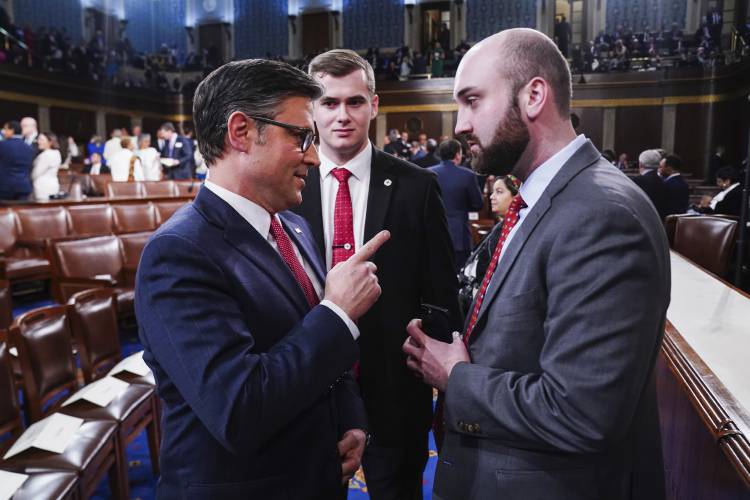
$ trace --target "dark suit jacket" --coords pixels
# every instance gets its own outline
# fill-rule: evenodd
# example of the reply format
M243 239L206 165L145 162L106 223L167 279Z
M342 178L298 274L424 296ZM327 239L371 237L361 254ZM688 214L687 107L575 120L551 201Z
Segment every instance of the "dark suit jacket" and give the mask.
M644 194L625 175L606 161L589 141L562 166L509 241L486 292L469 345L471 363L458 363L451 372L445 395L446 434L436 471L434 499L455 500L503 499L512 500L632 500L664 498L664 481L654 376L670 295L670 266L668 245L661 221Z
M364 237L366 242L383 229L391 231L391 239L378 250L373 259L378 268L377 274L383 293L370 311L358 323L361 333L359 341L361 352L359 381L368 416L369 428L377 443L394 448L403 445L405 437L412 437L418 432L428 432L432 416L432 389L415 377L406 366L401 347L407 336L405 329L410 320L420 316L420 304L425 302L451 310L452 327L457 327L457 285L450 239L438 183L435 174L373 148L371 172ZM302 204L297 210L310 223L319 251L324 255L324 244L319 169L310 169Z
M436 173L442 194L447 216L449 230L455 251L469 251L473 248L468 221L468 212L480 210L483 204L483 199L477 183L476 176L473 172L450 161L443 161L440 165L429 168Z
M193 149L192 140L186 137L178 136L170 154L169 142L167 140L161 154L162 158L171 158L179 160L179 165L166 169L166 174L169 179L188 179L192 178L194 168Z
M418 166L425 168L437 165L442 162L436 155L432 154L428 154L411 162Z
M740 184L727 193L723 200L717 203L713 213L718 214L740 216L742 204L742 196L743 186Z
M689 186L681 175L677 175L668 179L664 180L664 184L666 192L665 203L665 215L686 213L689 205Z
M358 347L345 323L329 308L319 305L310 309L301 288L278 253L231 207L208 189L201 189L194 202L182 208L154 233L144 250L137 275L135 304L145 361L153 369L162 406L161 476L157 489L157 498L279 499L302 498L332 499L340 489L341 471L336 444L346 429L366 427L363 407L353 380L346 373L358 356ZM304 220L290 213L281 213L283 226L322 281L324 271Z
M0 199L16 199L28 196L32 191L31 173L34 156L32 148L19 138L12 138L0 142Z
M662 221L667 214L667 189L662 178L658 174L657 170L654 169L646 173L633 178L633 180L646 194L656 209Z

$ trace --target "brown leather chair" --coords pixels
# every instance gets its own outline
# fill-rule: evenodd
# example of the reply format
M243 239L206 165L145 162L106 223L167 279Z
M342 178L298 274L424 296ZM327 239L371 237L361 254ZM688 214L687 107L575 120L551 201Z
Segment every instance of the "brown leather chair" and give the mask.
M665 217L664 224L665 230L670 247L673 248L675 231L676 229L677 221L682 218L689 217L694 217L697 215L689 214L673 214Z
M50 279L51 268L49 261L45 258L38 256L38 250L33 250L19 241L19 228L16 213L12 210L0 210L0 278L6 278L15 283Z
M116 233L138 232L145 231L153 231L158 227L155 207L150 203L139 203L135 204L112 205L114 213L114 224Z
M703 268L721 278L726 277L729 268L730 258L734 250L737 227L737 222L726 218L713 216L682 217L677 220L675 229L673 249Z
M123 286L135 287L135 276L142 252L153 232L149 231L143 232L123 234L118 235L123 261Z
M107 185L107 196L111 198L121 197L136 198L141 198L145 196L145 192L141 182L135 181L136 182L131 181L129 182L109 182Z
M18 208L15 209L19 224L19 240L25 245L33 248L37 256L44 255L45 241L49 239L65 238L72 235L66 209L62 206L50 207Z
M176 187L178 192L178 196L184 197L187 196L196 196L198 192L202 185L201 181L197 179L193 180L177 180L173 181Z
M60 471L58 472L49 472L31 473L18 490L12 496L13 500L79 500L79 482L76 472L68 472Z
M146 197L172 197L178 195L178 190L173 181L171 180L166 180L162 181L153 181L143 182L142 185Z
M118 313L120 317L132 317L134 313L134 290L125 284L127 275L135 276L135 269L125 269L120 248L120 241L116 235L51 242L49 256L53 267L52 288L54 296L59 303L66 303L74 293L92 288L105 287L112 287L117 293Z
M18 317L11 329L11 341L17 348L23 374L23 383L26 406L31 421L39 420L55 410L61 413L85 419L95 419L116 422L118 429L117 451L121 477L127 479L120 483L120 498L128 499L126 448L143 430L147 429L155 475L158 475L158 432L155 421L156 411L154 389L146 385L132 384L103 408L84 401L78 401L66 406L60 406L65 397L60 398L64 393L72 394L79 389L71 340L72 336L69 319L69 306L50 306L33 310ZM44 407L49 403L49 408Z
M473 243L476 247L486 236L491 231L495 224L495 221L491 219L483 219L471 222L470 229L472 236Z
M178 210L184 206L188 202L184 201L166 201L162 202L155 202L154 204L157 214L157 220L159 225L162 225L167 220Z
M108 204L84 204L80 205L71 205L67 207L72 231L75 235L82 236L106 235L112 233L114 229L114 217L112 207Z
M64 470L66 479L59 477L47 477L47 482L40 479L27 480L17 498L88 498L94 491L103 477L110 471L110 487L115 497L122 489L121 485L127 478L122 476L117 447L117 422L87 419L76 433L74 441L60 455L32 448L6 460L0 459L0 468L4 470L35 475L45 473L60 473ZM23 425L14 381L10 368L9 344L0 343L0 437L11 436L7 440L0 442L0 455L4 455L22 433ZM75 494L66 496L71 485L69 475L73 473ZM64 490L62 496L44 496L60 489ZM24 496L32 491L39 494Z
M12 305L10 291L10 282L7 280L0 280L0 331L7 330L10 326L12 322Z
M111 181L111 174L97 174L95 175L88 175L89 179L91 188L91 194L95 196L107 196L107 186Z

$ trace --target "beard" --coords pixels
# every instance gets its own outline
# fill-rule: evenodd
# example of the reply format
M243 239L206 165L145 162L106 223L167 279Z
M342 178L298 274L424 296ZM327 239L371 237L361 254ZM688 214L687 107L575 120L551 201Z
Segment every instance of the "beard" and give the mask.
M512 172L528 145L530 140L528 128L521 118L520 110L517 104L513 103L497 127L491 144L485 147L481 145L478 139L473 136L468 137L480 146L480 152L472 155L472 168L479 174L486 175L505 176Z

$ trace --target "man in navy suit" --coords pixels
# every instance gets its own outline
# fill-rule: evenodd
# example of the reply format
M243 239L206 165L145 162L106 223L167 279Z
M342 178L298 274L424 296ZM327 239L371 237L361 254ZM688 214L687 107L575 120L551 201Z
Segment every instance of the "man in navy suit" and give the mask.
M286 499L296 498L327 499L336 496L359 466L366 441L364 408L349 370L358 357L356 322L381 294L373 263L367 261L389 236L387 230L379 233L350 259L331 270L326 278L308 227L302 218L285 211L299 203L309 167L318 167L311 99L319 97L322 88L300 70L277 61L247 60L228 63L210 74L196 89L193 112L200 147L212 175L191 205L186 205L157 230L144 249L136 281L136 311L147 364L153 369L163 406L162 425L163 432L157 498Z
M658 172L664 183L666 193L665 216L673 214L681 214L687 212L689 204L689 186L680 173L682 166L682 160L676 155L668 155L660 161Z
M17 121L5 122L2 131L4 140L0 142L0 199L7 200L27 199L32 190L32 184L30 176L34 157L32 147L25 143L21 134L21 124Z
M164 139L164 146L161 151L162 163L164 167L165 175L166 179L190 179L194 170L193 148L191 140L178 134L175 129L174 125L170 122L166 122L160 126L161 135Z
M449 229L454 250L456 268L457 272L463 266L471 251L472 247L471 233L468 224L468 212L477 211L482 208L483 202L482 194L479 189L475 173L464 167L460 166L462 159L462 151L460 142L456 140L446 140L439 145L438 154L442 161L439 165L429 168L437 174L445 206Z

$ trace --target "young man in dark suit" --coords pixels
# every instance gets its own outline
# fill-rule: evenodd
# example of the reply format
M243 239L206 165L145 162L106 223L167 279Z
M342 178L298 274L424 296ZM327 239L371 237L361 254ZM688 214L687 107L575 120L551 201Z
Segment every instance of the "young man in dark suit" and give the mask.
M366 438L364 409L353 380L347 373L357 357L358 320L376 300L380 292L373 264L367 260L389 236L383 231L327 277L305 221L286 210L300 203L308 168L318 166L311 102L322 89L302 71L277 61L245 60L226 64L209 75L196 89L193 112L201 150L213 173L192 204L186 205L155 232L143 251L136 282L136 310L145 360L154 372L162 405L162 440L157 498L256 499L331 499L358 469Z
M383 293L378 302L359 322L361 355L356 370L367 412L371 443L365 451L363 463L369 496L374 500L389 499L405 500L422 498L422 473L428 457L428 434L432 417L432 390L406 370L400 348L410 316L419 315L422 302L432 304L448 310L443 327L446 338L456 325L457 307L457 280L453 270L452 246L437 179L433 173L383 152L372 146L368 138L369 125L377 113L378 104L372 67L352 50L333 50L316 57L309 66L310 73L324 88L324 94L314 103L314 116L319 131L321 168L310 171L299 212L309 223L328 270L344 260L380 229L389 229L392 237L375 258Z
M483 198L477 182L477 177L473 171L461 166L462 156L462 150L460 142L454 139L442 142L437 150L442 161L439 165L431 167L429 169L437 174L446 209L450 234L452 239L457 271L463 266L470 253L473 246L468 221L468 212L479 211L483 204Z
M689 205L689 186L680 173L682 166L682 160L676 155L668 155L660 161L658 173L663 180L666 192L665 215L680 214L687 212Z
M180 135L176 131L174 125L170 122L166 122L159 128L164 139L164 145L161 153L162 163L165 173L166 179L191 179L194 168L193 149L191 140Z
M18 121L5 122L2 131L5 140L0 141L0 199L7 200L16 200L28 198L32 190L31 173L34 156L32 147L25 143L21 133L21 126Z

